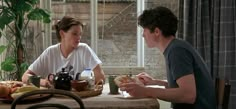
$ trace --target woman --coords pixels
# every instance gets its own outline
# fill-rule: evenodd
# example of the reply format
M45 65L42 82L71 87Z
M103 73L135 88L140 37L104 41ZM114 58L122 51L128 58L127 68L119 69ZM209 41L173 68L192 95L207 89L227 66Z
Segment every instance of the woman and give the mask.
M72 72L74 72L74 76L73 78L75 79L77 73L81 73L84 69L88 68L93 69L95 77L95 82L97 82L101 80L105 81L104 73L100 65L102 62L88 45L84 43L80 43L83 28L83 24L79 21L77 19L66 16L64 18L55 25L57 37L60 43L53 45L49 47L29 66L28 70L24 73L22 77L22 82L27 83L29 74L30 75L39 75L43 77L47 77L49 73L55 73L60 72L63 68L67 68ZM49 87L51 86L50 82L46 79L41 79L40 84L40 85L45 87Z

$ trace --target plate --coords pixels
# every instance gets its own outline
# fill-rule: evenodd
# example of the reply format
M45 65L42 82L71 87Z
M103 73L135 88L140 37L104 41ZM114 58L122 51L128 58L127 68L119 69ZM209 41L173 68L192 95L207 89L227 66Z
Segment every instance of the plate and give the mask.
M34 95L26 98L20 101L19 100L19 104L25 104L37 102L46 100L52 97L54 95L50 94L37 94L39 95ZM15 100L12 98L0 98L0 101L4 103L9 103L9 104L13 102Z

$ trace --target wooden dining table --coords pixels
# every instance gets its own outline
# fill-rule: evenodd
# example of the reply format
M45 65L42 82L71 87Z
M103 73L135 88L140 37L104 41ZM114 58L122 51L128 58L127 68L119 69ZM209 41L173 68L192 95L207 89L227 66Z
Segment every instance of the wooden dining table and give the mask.
M119 94L114 94L116 95L109 94L110 90L109 91L109 86L107 83L103 86L103 90L101 95L96 96L84 98L82 98L83 104L84 102L85 109L159 109L159 103L157 99L151 98L141 98L125 97L121 94L123 93L119 91ZM64 97L60 97L54 96L44 101L40 101L37 103L56 103L63 104L72 108L73 109L79 109L79 105L72 99ZM11 104L0 102L0 109L9 109L11 108ZM20 104L18 105L17 105L16 109L25 109L32 104Z

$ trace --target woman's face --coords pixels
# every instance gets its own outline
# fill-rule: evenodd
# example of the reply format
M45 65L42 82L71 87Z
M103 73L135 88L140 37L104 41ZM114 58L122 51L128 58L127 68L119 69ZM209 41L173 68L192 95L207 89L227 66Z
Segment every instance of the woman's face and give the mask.
M78 25L75 25L73 26L66 32L62 30L61 31L61 43L64 43L64 45L74 48L76 48L78 45L80 41L82 33L82 26Z

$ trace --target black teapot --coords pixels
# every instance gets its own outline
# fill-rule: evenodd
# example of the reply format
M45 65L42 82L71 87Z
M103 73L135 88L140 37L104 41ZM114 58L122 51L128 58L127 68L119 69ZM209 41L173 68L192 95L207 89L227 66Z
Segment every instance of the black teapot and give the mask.
M49 74L48 76L48 80L52 83L53 83L55 89L69 90L70 92L71 88L71 80L73 80L72 76L70 76L69 72L66 72L64 67L63 69L62 67L62 71L59 72L55 74Z

